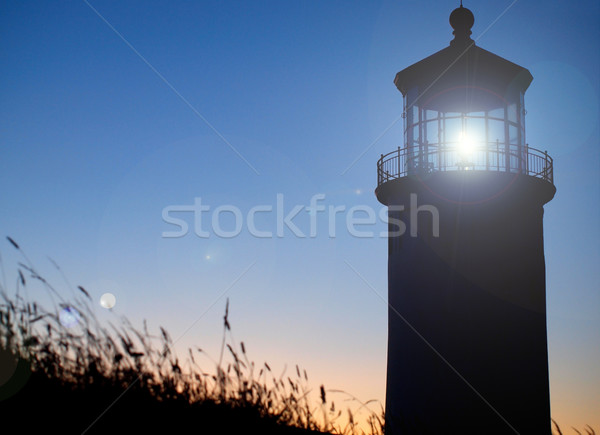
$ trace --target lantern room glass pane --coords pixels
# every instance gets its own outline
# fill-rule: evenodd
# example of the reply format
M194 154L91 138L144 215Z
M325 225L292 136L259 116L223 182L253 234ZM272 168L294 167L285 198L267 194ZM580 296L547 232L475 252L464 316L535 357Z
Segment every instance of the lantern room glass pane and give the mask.
M487 116L491 118L502 119L504 119L504 106L489 110Z
M443 133L444 131L443 139L444 145L452 145L457 143L460 138L460 135L462 127L462 123L461 119L460 114L456 113L447 113L445 119Z
M509 104L507 109L508 115L507 117L509 122L517 122L517 104L515 103L511 103L513 104Z
M499 120L493 119L488 119L488 142L496 143L494 142L504 143L505 131L505 126L504 122Z
M469 141L473 145L477 147L483 147L487 141L486 142L485 119L482 117L475 117L477 118L466 117L465 121L465 126L463 135L465 139Z
M509 143L512 144L519 144L519 140L518 131L517 127L514 125L509 125Z
M427 122L427 126L426 131L427 135L426 139L429 144L437 144L441 141L440 140L438 136L439 131L438 120L436 119Z

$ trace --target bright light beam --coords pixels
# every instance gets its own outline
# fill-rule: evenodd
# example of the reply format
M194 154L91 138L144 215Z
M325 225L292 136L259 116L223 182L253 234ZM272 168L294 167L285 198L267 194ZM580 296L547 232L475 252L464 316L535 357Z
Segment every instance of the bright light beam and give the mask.
M458 145L458 151L463 159L469 159L474 155L475 151L475 144L472 138L466 133L462 132L459 136Z

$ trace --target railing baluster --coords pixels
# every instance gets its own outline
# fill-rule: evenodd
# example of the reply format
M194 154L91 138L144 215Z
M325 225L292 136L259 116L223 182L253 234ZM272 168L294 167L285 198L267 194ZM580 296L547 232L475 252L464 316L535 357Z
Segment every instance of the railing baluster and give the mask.
M524 156L525 160L525 174L528 175L530 174L529 167L529 145L527 144L525 144L525 152Z
M400 177L402 173L401 167L400 164L401 163L400 160L401 147L398 147L396 156L395 156L397 160L397 171L398 177Z
M496 143L496 156L497 170L499 173L500 169L500 160L499 145L499 141L497 138Z

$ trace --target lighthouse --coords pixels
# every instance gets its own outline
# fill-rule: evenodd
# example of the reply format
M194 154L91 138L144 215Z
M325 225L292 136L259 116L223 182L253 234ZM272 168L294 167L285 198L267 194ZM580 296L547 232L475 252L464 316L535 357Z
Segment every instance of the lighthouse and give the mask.
M394 82L403 97L404 135L402 145L378 159L376 196L388 209L388 342L386 396L386 435L410 433L551 434L550 420L543 228L543 206L554 197L553 161L542 145L530 146L526 140L524 95L533 78L527 69L477 46L470 36L475 16L461 5L449 15L454 34L449 46L397 73Z

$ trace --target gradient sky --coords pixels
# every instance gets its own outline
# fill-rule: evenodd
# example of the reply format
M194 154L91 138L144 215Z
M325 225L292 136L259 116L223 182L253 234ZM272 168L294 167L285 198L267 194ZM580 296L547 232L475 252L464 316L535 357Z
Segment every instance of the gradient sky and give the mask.
M385 398L387 304L349 267L349 263L385 299L387 290L387 247L385 238L356 238L346 232L343 215L338 216L336 238L328 238L327 215L317 216L317 237L297 238L288 229L282 238L256 238L244 231L237 238L201 237L161 238L161 233L175 229L160 217L165 206L193 204L195 196L211 207L234 205L245 214L253 205L276 205L277 194L283 194L286 213L296 204L307 206L313 194L325 194L325 206L367 205L378 212L381 208L374 195L377 157L402 144L402 122L398 122L373 144L402 112L402 99L392 82L397 71L447 46L452 37L448 17L459 1L309 1L201 2L89 0L110 26L85 2L9 1L0 5L0 229L17 241L48 280L60 284L61 278L46 256L54 258L71 282L85 286L97 300L107 290L118 298L114 311L139 325L145 317L151 327L165 326L176 339L193 324L177 345L183 349L194 343L217 356L226 296L230 299L230 319L236 339L244 341L255 362L267 361L278 370L297 364L307 369L312 385L345 390L364 400ZM534 79L526 95L527 143L554 156L557 196L545 208L545 242L552 415L564 427L590 425L600 429L600 173L599 137L600 15L598 1L561 2L465 0L475 16L473 35L478 45L529 69ZM14 276L17 258L6 240L0 247L8 277ZM258 228L276 232L275 213L257 215ZM257 175L209 126L209 122L261 175ZM310 217L303 211L294 221L306 233ZM386 226L380 222L365 230L384 231ZM227 290L226 295L207 310Z

